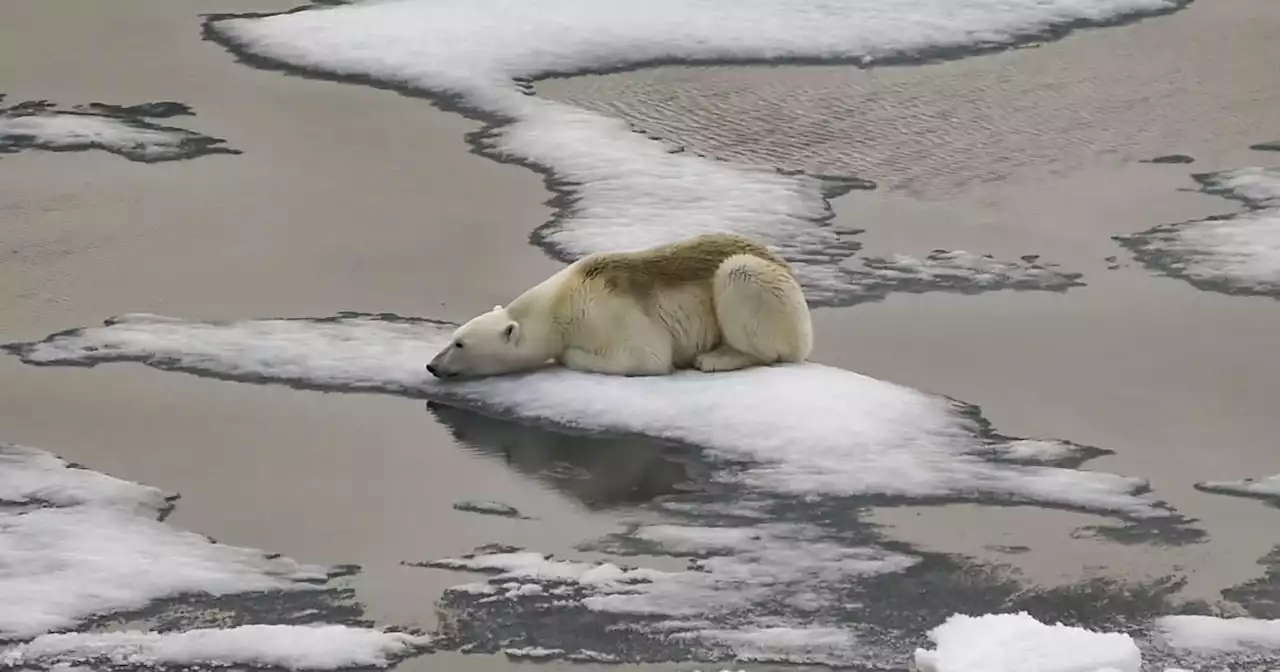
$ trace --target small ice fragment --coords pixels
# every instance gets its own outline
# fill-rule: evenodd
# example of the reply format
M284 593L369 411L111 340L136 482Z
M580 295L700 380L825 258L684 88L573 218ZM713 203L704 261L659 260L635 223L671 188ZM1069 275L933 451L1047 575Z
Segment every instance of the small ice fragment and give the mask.
M957 613L930 632L928 637L937 645L934 650L917 649L915 663L919 672L1102 672L1109 669L1118 672L1141 672L1141 653L1130 635L1118 633L1100 633L1077 627L1043 624L1025 612L1009 614L988 614L975 617Z

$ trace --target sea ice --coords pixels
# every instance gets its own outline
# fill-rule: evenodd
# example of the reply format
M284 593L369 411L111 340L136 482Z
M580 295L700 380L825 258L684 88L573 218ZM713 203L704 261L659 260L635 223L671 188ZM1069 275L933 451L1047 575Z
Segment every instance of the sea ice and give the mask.
M535 239L563 259L598 251L632 249L708 231L734 231L759 237L792 261L811 301L846 304L882 294L862 271L840 268L858 249L846 236L823 224L831 212L824 196L836 187L819 178L703 159L639 136L620 120L531 95L522 81L550 74L635 66L662 60L845 59L865 64L1001 46L1053 36L1071 28L1178 9L1186 0L879 0L875 2L808 2L804 0L660 0L638 3L615 0L387 0L352 3L262 17L216 18L207 23L209 34L241 53L304 70L422 90L460 100L467 107L504 122L474 139L488 155L548 167L568 197L559 218L538 231ZM999 271L1014 276L1021 288L1065 289L1076 279L1045 269L1010 268ZM953 284L973 277L979 290L997 276L983 270L950 263L945 270Z
M146 162L172 161L210 153L239 153L223 145L224 141L180 128L148 122L141 113L157 110L164 112L172 110L173 104L163 104L126 107L103 105L91 106L95 111L58 109L44 100L0 108L0 153L30 148L58 151L100 149L137 161Z
M1280 296L1280 168L1250 167L1195 176L1204 191L1245 203L1246 210L1236 214L1181 223L1161 225L1137 234L1116 237L1118 241L1131 250L1139 261L1172 276L1182 278L1201 288L1224 292Z
M61 333L37 343L5 346L30 364L90 364L126 360L206 375L317 388L391 392L479 408L493 414L581 430L635 434L698 446L741 465L720 476L780 493L845 496L874 494L915 498L985 498L1056 505L1141 517L1170 515L1143 493L1144 480L1109 473L989 461L984 455L1010 450L1003 440L988 439L972 409L960 403L837 368L815 364L766 367L711 375L688 371L665 377L631 378L584 374L555 367L530 374L442 384L424 371L424 363L448 340L452 324L345 314L331 319L268 319L213 323L137 314L116 319L102 326Z
M933 650L918 649L915 658L916 668L923 672L1140 672L1142 657L1137 645L1129 635L1117 633L1100 633L1077 627L1043 624L1025 612L1013 614L990 614L979 616L956 614L930 632L928 637L936 644Z
M218 595L267 590L308 590L328 577L325 568L301 565L285 558L269 558L260 551L213 543L201 535L176 529L156 520L169 502L159 490L71 466L43 450L3 443L0 447L0 597L0 640L32 637L54 629L73 627L85 618L110 612L143 608L153 600L195 592Z
M740 661L840 664L858 654L856 637L846 629L803 623L755 623L747 627L725 627L724 622L767 604L793 603L799 613L839 601L840 591L860 578L903 571L916 563L917 558L872 547L848 546L822 539L818 531L777 523L712 536L714 550L734 553L701 559L684 571L667 571L602 562L556 560L545 554L524 551L494 552L424 563L431 567L492 573L488 582L454 587L449 592L470 592L481 602L516 599L533 594L550 603L563 600L603 614L641 618L630 626L642 631L660 631L666 637L730 651ZM690 551L691 541L708 528L662 525L636 530L634 538L652 541L657 538L675 540L678 550ZM524 588L531 585L542 587L535 594ZM500 596L497 589L516 586Z
M72 467L63 460L43 450L9 443L0 443L0 505L46 505L65 507L83 504L106 508L116 508L152 515L168 506L168 497L159 489L118 479L92 470Z
M1249 618L1223 618L1195 615L1177 615L1160 618L1157 625L1165 644L1174 648L1213 652L1270 651L1280 653L1280 620L1269 620Z
M386 667L399 657L430 645L429 637L340 625L245 625L223 629L200 629L166 633L126 631L42 635L29 642L0 650L0 667L20 668L61 664L87 664L117 667L204 666L224 667L234 665L302 670L331 670L349 667Z
M1197 488L1204 491L1225 494L1253 497L1280 502L1280 474L1260 478L1249 478L1238 480L1214 481L1207 481L1195 484Z

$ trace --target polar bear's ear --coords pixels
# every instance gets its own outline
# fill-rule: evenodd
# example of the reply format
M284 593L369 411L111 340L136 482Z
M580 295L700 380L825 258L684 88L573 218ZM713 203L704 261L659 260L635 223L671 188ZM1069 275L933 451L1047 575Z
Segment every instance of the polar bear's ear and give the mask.
M493 311L497 311L502 310L502 306L500 305L495 305L493 309Z
M517 322L513 321L508 323L502 331L502 335L505 342L510 343L514 342L519 336L519 326Z

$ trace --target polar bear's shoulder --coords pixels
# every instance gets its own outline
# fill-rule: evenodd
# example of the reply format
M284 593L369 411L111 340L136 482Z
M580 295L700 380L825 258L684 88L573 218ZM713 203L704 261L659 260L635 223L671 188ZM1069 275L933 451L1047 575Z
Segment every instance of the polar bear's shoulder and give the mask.
M657 289L710 280L724 260L735 255L748 254L786 267L786 263L764 245L742 236L724 233L712 233L638 251L595 254L585 258L577 265L576 273L584 282L601 284L610 291L632 294L645 294Z

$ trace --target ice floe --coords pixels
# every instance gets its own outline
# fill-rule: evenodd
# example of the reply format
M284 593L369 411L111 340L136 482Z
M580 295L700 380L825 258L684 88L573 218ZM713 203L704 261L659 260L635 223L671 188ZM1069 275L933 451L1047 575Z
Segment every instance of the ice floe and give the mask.
M1175 615L1159 619L1157 626L1164 642L1174 648L1213 652L1267 651L1280 655L1280 620L1267 620L1241 617L1235 618L1224 618L1196 615Z
M1280 504L1280 474L1259 478L1249 478L1237 480L1206 481L1195 484L1197 488L1203 491L1224 494L1258 498Z
M1232 294L1268 295L1280 298L1280 167L1247 167L1223 172L1193 175L1204 192L1240 201L1247 208L1242 212L1187 222L1161 225L1133 235L1117 236L1116 240L1132 251L1136 259L1152 269L1184 280L1202 289Z
M136 314L115 319L102 326L63 332L40 342L5 346L30 364L90 365L113 361L133 361L211 376L328 389L386 392L431 398L525 421L589 431L639 435L696 446L731 464L719 478L781 493L838 496L879 495L912 498L987 499L1063 506L1142 518L1171 515L1146 494L1142 478L999 460L1000 453L1027 447L990 434L970 406L840 369L816 364L768 367L713 375L690 372L650 379L592 375L554 368L530 374L444 384L427 374L422 365L448 340L452 324L354 314L322 319L265 319L214 323Z
M331 570L256 550L223 544L159 521L174 499L160 490L69 464L43 449L0 443L0 644L0 669L39 670L177 668L241 666L309 670L386 666L398 659L428 650L431 641L426 637L334 623L249 624L226 628L201 627L164 631L64 632L98 628L100 619L145 620L176 610L185 615L172 623L199 621L204 602L228 597L215 608L212 622L254 618L250 610L238 611L234 598L268 597L275 603L290 595L311 595L299 604L303 619L324 619L328 614Z
M176 529L156 520L170 504L159 490L73 467L44 451L3 443L0 447L0 597L0 640L34 636L52 630L72 627L87 617L142 608L154 600L196 592L217 595L256 591L308 590L328 577L325 568L301 565L286 558L269 557L260 551L213 543L201 535Z
M385 667L407 654L429 646L429 637L342 625L245 625L223 629L197 629L181 632L116 631L112 632L48 634L0 651L0 667L25 668L58 665L92 665L96 669L111 667L224 667L235 665L293 670L330 670L353 667Z
M727 5L721 0L663 0L638 4L613 0L455 1L395 0L351 3L267 16L213 17L206 26L207 34L257 64L434 93L501 122L472 139L488 156L546 167L563 197L559 217L537 230L534 240L565 260L596 251L637 248L711 230L734 231L762 238L794 263L812 301L842 305L881 296L895 287L866 282L867 268L843 268L860 246L848 234L825 225L832 213L825 198L849 187L814 176L784 174L768 168L719 162L683 153L632 132L624 121L528 94L527 80L545 75L635 66L665 60L843 59L868 64L988 49L1059 35L1082 25L1098 25L1181 8L1186 0L896 0L812 3L799 0L748 0ZM1004 287L1061 290L1079 283L1075 275L1007 263L998 273L949 262L944 279L912 269L915 292L933 281L937 289L979 291Z
M99 149L139 162L158 162L185 159L205 154L239 154L237 150L225 146L225 141L181 128L159 124L148 120L148 116L173 116L176 103L133 106L98 105L80 109L61 109L45 101L29 101L8 107L0 107L0 154L27 149L41 149L55 151L75 151ZM185 106L181 106L183 114L191 114Z
M91 505L96 508L119 509L153 515L163 511L168 505L170 497L158 489L118 479L92 470L75 467L47 451L9 443L0 443L0 505L25 505L67 507L79 505Z
M1058 624L1050 625L1042 623L1025 612L1009 614L990 614L979 616L956 614L928 633L936 648L929 650L921 649L916 652L915 662L918 672L1140 672L1142 665L1141 650L1128 634L1095 632L1086 629Z

